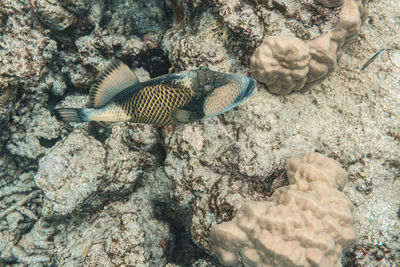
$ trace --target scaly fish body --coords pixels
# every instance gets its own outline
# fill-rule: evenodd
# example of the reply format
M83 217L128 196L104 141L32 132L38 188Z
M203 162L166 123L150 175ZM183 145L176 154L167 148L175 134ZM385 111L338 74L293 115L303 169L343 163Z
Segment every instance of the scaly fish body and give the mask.
M78 122L95 121L108 122L129 121L137 123L144 123L162 125L170 125L176 123L184 123L216 116L238 105L256 92L254 79L240 75L220 73L205 68L194 70L190 70L176 74L169 74L143 82L139 82L133 72L123 63L119 62L108 67L90 92L89 108L77 109L64 108L54 110L55 115L61 120Z

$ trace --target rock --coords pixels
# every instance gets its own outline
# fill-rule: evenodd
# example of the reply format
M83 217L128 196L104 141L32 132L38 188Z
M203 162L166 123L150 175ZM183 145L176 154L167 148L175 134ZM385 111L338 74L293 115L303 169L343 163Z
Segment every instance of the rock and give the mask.
M101 265L106 266L119 265L142 266L164 266L166 263L165 255L170 250L171 236L167 223L155 219L151 201L148 197L135 193L125 202L118 201L104 207L102 211L98 211L93 218L88 217L84 222L73 228L68 227L63 230L68 234L55 236L55 242L59 244L65 244L57 249L56 260L66 266L83 264L84 265Z
M169 59L178 70L185 70L189 68L198 68L202 66L207 66L214 70L218 69L221 72L229 72L229 70L233 65L229 54L229 50L225 47L225 43L227 40L227 31L221 24L216 16L210 12L203 12L200 16L195 18L193 23L184 26L175 30L167 32L163 40L163 46L169 53ZM196 31L196 34L191 34Z
M135 127L127 128L114 125L111 136L106 141L104 146L94 138L80 132L73 132L47 152L45 156L40 160L38 173L35 177L36 184L44 193L47 198L43 215L48 218L54 215L65 216L77 209L88 209L95 208L106 200L106 196L117 193L123 195L133 191L140 180L149 176L148 172L158 161L157 157L143 150L150 149L155 149L158 140L153 129L149 128L149 131L136 134ZM134 148L141 148L141 151Z
M47 25L51 29L57 31L62 31L74 24L77 19L75 15L66 9L59 3L56 1L40 0L36 0L38 1L33 2L32 7L34 11L41 21Z
M55 146L40 160L38 173L34 178L36 184L43 192L46 197L45 209L43 210L43 214L46 218L54 213L62 215L67 215L84 204L91 205L90 198L94 198L96 193L101 185L101 181L105 179L106 170L105 169L105 162L106 152L101 143L96 140L81 133L77 132L71 134L64 140Z

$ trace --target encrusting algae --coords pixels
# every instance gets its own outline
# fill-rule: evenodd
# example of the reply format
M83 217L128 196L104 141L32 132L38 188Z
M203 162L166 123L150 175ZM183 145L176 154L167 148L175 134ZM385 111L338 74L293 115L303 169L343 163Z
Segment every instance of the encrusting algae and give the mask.
M145 82L140 82L132 70L120 60L111 64L100 76L97 82L90 90L88 108L60 108L53 111L57 119L69 122L83 122L96 121L109 123L123 121L162 125L171 125L175 123L184 123L216 116L236 107L256 92L256 81L250 77L239 75L222 73L203 68L158 77Z

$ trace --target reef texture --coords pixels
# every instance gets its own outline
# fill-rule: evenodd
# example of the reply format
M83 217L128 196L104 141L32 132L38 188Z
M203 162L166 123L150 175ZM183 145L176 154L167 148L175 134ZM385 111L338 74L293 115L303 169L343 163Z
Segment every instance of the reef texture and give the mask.
M136 266L148 265L161 266L166 263L166 256L170 252L172 236L168 224L158 219L158 211L152 207L152 200L161 201L169 197L169 181L159 166L159 159L148 152L157 150L158 135L150 125L131 125L132 127L114 127L110 136L103 144L94 138L76 130L49 150L40 161L38 171L34 178L36 186L41 190L36 190L24 197L15 199L20 194L32 191L35 185L27 181L32 178L26 175L22 178L25 183L2 188L1 199L11 206L0 213L1 218L5 217L3 225L10 230L2 233L5 243L0 243L2 261L8 262L17 261L26 265L60 263L64 266L77 265L93 265L113 266L122 264ZM24 224L24 215L31 220L29 233L23 236L19 234ZM43 191L43 197L38 210L32 199L37 199ZM110 204L105 203L111 196L124 199L114 201ZM142 178L148 182L147 186L142 185ZM30 202L29 208L23 207Z
M92 209L89 214L82 213L82 210L76 210L74 216L63 217L62 221L49 221L44 218L37 220L29 232L17 240L6 240L10 242L2 248L2 261L11 262L16 259L21 263L27 266L39 266L55 264L62 266L94 266L98 265L107 266L127 265L132 266L163 266L167 263L165 255L169 252L172 237L168 224L159 220L156 211L149 209L153 197L160 199L168 192L162 192L160 188L168 188L161 183L166 181L161 171L155 171L148 180L153 185L161 186L157 189L156 187L148 186L137 189L134 194L122 201L114 201L110 204L106 204L97 210ZM16 220L14 215L8 215L9 220L13 220L15 225L23 219Z
M399 266L400 144L399 89L400 57L398 18L399 1L369 1L371 12L360 32L359 26L365 17L365 2L357 1L274 0L268 1L212 0L207 1L61 0L1 0L0 7L0 266L132 265L141 266L221 266L210 251L210 230L212 224L231 221L242 205L251 201L267 201L274 191L288 183L284 170L285 160L308 151L317 151L338 161L350 176L343 192L354 205L353 218L357 236L355 244L343 251L342 263L347 266ZM277 95L263 90L235 109L212 119L167 129L127 123L111 125L60 123L49 112L56 107L85 107L90 86L104 67L117 57L133 68L141 81L170 72L206 66L218 71L251 75L250 57L268 35L268 46L293 52L295 67L289 66L280 82L294 84L293 91L304 82L303 89L315 83L321 83L301 94ZM365 71L358 71L362 64L382 48L386 48ZM278 42L278 36L295 39L302 51ZM339 56L342 60L333 73ZM275 70L287 68L277 64Z
M178 70L184 70L188 68L197 68L203 66L207 66L211 68L216 68L222 71L227 71L231 68L232 64L229 58L229 52L224 44L227 39L228 32L222 25L217 16L210 12L205 12L199 16L195 17L193 23L189 24L178 25L168 31L164 37L163 46L169 53L170 62L173 62L173 66ZM190 34L194 32L197 34Z
M241 260L245 266L341 266L340 262L342 249L350 246L355 240L356 236L353 226L352 214L353 206L339 190L343 188L347 175L337 162L317 153L309 153L296 158L289 159L286 165L290 185L278 188L266 202L245 202L232 221L220 224L212 224L210 236L213 250L222 264L230 266L238 265Z
M126 201L117 201L105 206L98 212L76 227L65 226L66 236L55 235L55 243L60 245L55 248L58 262L62 262L64 266L92 265L96 266L164 266L166 262L165 254L168 252L172 237L167 223L157 220L154 213L146 207L151 206L151 200L149 196L143 197L140 190Z
M362 23L366 18L366 10L362 0L346 0L341 7L339 15L339 20L335 28L323 35L312 40L307 43L299 38L294 37L276 36L267 36L262 43L255 51L251 58L251 68L257 80L266 84L269 90L278 94L287 94L293 91L305 90L325 79L337 66L338 59L342 53L343 45L359 31ZM337 1L319 1L329 7L338 5Z
M74 132L47 152L45 156L40 159L38 173L34 178L37 186L42 190L46 198L42 212L46 218L52 215L67 215L77 209L92 209L97 207L106 194L124 194L135 189L135 185L139 179L146 177L150 170L157 162L157 158L148 152L142 150L139 148L150 149L157 143L157 137L152 130L152 126L146 125L138 125L131 128L113 127L112 133L103 146L101 142L80 132Z

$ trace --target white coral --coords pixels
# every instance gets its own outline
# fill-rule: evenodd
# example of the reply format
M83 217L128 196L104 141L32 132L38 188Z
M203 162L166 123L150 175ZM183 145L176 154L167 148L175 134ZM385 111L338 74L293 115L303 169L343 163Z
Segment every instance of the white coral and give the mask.
M231 266L239 264L240 258L245 266L340 266L340 259L342 248L347 247L356 239L352 221L352 205L338 189L342 187L348 176L337 162L317 153L308 153L299 158L290 159L287 164L287 171L291 185L279 188L268 201L262 202L251 201L244 204L231 222L219 224L213 224L210 237L213 250L222 264Z

